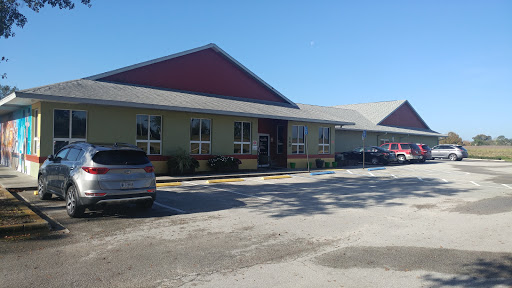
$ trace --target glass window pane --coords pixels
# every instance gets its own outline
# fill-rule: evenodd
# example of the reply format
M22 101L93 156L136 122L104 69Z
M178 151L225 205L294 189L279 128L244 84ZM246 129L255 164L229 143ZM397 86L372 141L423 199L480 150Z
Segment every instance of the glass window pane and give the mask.
M66 155L69 151L70 149L68 148L66 149L65 149L59 152L56 156L57 157L59 157L64 160L66 159Z
M199 143L191 143L191 152L189 153L194 154L199 154Z
M86 129L87 115L86 111L72 111L72 138L78 138L85 139L86 137Z
M210 141L210 120L208 119L201 119L201 141Z
M138 147L143 150L143 151L147 153L148 149L148 147L147 149L148 143L146 142L137 142L137 147Z
M283 151L283 146L282 144L278 144L277 149L277 153L279 154L283 154L284 150Z
M157 155L161 154L160 147L161 146L159 142L158 143L152 142L150 144L150 150L149 154L153 155Z
M66 158L67 158L68 161L76 161L81 151L80 149L74 149L74 148L70 150Z
M240 154L241 152L241 144L234 144L234 154Z
M323 145L319 145L318 148L318 154L323 154L324 153L323 149Z
M192 119L191 122L190 141L200 141L200 135L199 130L200 132L200 119Z
M161 116L150 116L150 140L161 140Z
M323 143L325 144L329 144L330 135L329 134L331 133L329 133L330 128L324 128L324 139L327 140Z
M297 143L298 127L299 126L292 126L292 143Z
M242 134L241 124L243 123L239 122L235 122L234 125L234 142L241 142L242 137L241 132Z
M69 141L54 141L54 154L58 152L60 149L69 144Z
M324 130L325 129L321 128L319 130L319 144L322 144L323 142L323 134Z
M148 140L148 115L137 115L137 140Z
M305 150L304 152L304 147L306 146L303 145L298 145L298 153L300 154L304 154Z
M243 142L250 142L251 136L251 123L249 122L243 122Z
M297 145L292 145L292 154L297 154L298 148L297 150Z
M70 137L69 132L69 123L70 119L69 110L54 110L54 138L68 138Z
M298 126L298 143L304 143L304 126Z
M210 154L210 144L208 143L202 143L201 146L201 154Z
M277 143L280 144L284 143L284 126L277 126Z
M243 144L243 152L241 153L248 154L250 153L250 144Z

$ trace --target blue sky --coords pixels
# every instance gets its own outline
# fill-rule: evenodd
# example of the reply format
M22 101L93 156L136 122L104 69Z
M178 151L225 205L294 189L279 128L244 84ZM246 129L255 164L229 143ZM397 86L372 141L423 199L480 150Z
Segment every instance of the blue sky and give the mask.
M25 89L85 77L205 45L215 43L253 72L294 102L324 106L407 99L431 128L442 133L453 131L468 140L478 134L512 137L512 1L505 0L481 1L308 1L104 1L92 0L92 8L78 4L73 11L45 8L38 13L24 9L29 22L23 29L15 28L16 37L0 40L1 55L9 58L9 62L0 64L0 72L9 74L1 83Z

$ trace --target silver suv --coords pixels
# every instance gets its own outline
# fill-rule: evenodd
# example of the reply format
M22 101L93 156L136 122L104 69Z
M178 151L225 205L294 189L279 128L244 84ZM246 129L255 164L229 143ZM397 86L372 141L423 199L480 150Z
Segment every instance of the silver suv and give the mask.
M46 200L51 198L53 194L65 199L67 212L70 217L81 217L86 209L96 205L128 202L135 203L141 208L150 210L156 197L156 180L153 165L142 150L133 145L118 143L107 145L96 145L84 142L76 142L63 147L54 155L50 155L40 168L38 175L38 194L41 199Z
M464 158L468 158L468 153L466 149L462 146L458 145L443 144L435 146L431 149L431 153L432 159L439 158L445 158L449 159L453 161L460 161Z

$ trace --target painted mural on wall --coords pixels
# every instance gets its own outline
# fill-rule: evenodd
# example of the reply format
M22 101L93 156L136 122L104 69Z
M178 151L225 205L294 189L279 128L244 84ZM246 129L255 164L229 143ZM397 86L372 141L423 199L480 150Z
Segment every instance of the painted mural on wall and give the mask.
M27 107L16 111L6 116L2 117L1 122L1 159L0 161L2 165L11 167L21 172L29 174L30 169L30 162L25 159L27 155L31 155L31 131L31 122L32 124L31 108Z

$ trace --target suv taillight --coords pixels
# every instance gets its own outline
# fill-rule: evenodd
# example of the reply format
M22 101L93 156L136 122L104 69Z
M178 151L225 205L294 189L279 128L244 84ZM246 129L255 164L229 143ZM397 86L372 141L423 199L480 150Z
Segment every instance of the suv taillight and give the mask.
M152 166L147 166L143 169L147 172L145 173L150 173L154 172L154 167Z
M81 169L90 174L106 174L109 170L109 168L97 167L81 167L83 168Z

